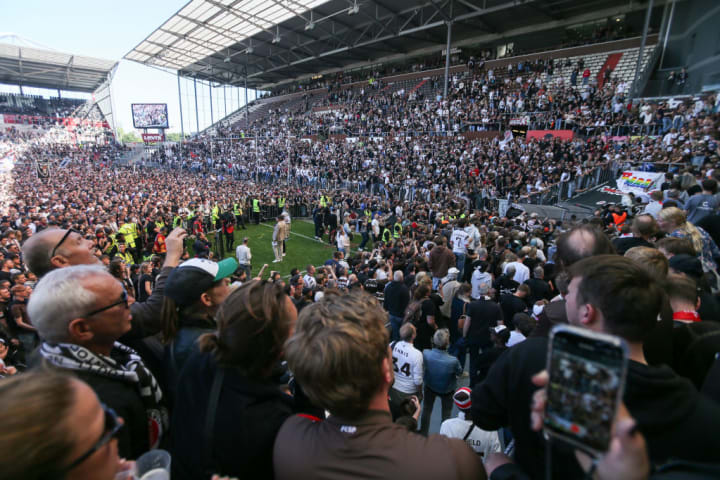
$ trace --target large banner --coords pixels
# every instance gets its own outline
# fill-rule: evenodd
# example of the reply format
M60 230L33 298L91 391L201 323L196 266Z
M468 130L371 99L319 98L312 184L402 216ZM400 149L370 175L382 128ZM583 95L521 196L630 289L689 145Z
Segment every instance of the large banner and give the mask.
M572 130L528 130L526 135L527 139L539 139L560 138L564 140L572 140L574 134Z
M147 144L151 144L160 143L164 141L164 134L158 133L144 133L142 134L141 134L143 141Z
M621 176L617 181L617 189L624 193L645 194L649 193L651 191L660 189L665 173L659 172L623 171Z

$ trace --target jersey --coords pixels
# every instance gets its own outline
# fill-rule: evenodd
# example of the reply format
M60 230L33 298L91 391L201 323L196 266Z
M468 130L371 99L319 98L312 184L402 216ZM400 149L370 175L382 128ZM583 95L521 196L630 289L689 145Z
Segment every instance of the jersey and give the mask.
M467 246L470 240L468 233L461 229L457 229L452 232L450 240L453 246L453 252L460 254L467 254Z
M473 427L469 435L465 438L474 422L465 420L464 415L461 411L458 417L445 420L441 425L439 433L450 438L464 439L468 446L480 456L484 459L491 453L501 452L501 447L497 431L485 431L476 426Z
M403 341L399 341L394 344L392 354L395 379L393 388L401 392L408 394L414 394L418 392L423 382L423 357L421 352L410 343Z

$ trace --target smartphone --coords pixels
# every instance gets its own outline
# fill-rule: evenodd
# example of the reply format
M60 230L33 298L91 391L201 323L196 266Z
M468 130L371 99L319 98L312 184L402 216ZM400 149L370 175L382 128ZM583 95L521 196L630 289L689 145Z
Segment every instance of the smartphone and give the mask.
M618 337L567 325L558 325L551 331L547 364L549 379L543 431L546 437L557 439L594 456L599 456L608 450L611 438L611 429L624 389L628 363L628 347L626 342Z

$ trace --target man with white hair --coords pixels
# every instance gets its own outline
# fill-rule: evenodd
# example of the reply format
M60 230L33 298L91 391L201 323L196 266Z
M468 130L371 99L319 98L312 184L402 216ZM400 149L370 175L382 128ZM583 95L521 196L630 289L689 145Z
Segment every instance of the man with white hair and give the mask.
M79 265L54 270L44 276L37 286L28 306L28 313L43 342L38 351L43 363L71 371L93 388L101 401L113 409L125 421L125 428L118 433L118 445L120 457L135 458L153 448L157 448L168 425L168 413L163 403L163 394L157 382L136 351L117 341L132 328L129 297L122 284L100 266Z

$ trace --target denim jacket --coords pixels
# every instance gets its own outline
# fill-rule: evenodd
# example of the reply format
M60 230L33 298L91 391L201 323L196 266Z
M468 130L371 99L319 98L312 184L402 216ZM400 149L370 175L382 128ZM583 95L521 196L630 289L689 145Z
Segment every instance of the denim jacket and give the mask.
M427 349L423 350L424 369L425 373L424 382L429 389L438 394L446 394L455 391L457 377L462 374L463 369L457 358L451 355L445 350L434 348L431 351Z

